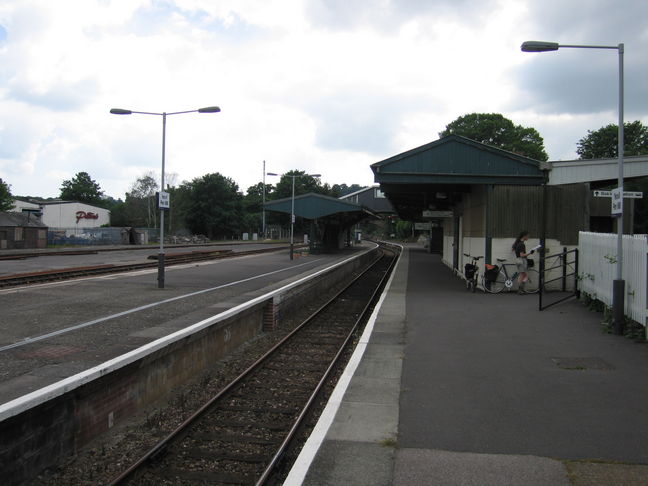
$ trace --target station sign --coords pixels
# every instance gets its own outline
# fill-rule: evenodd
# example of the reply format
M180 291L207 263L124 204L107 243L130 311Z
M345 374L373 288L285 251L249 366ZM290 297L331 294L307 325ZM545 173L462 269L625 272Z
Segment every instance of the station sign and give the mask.
M161 209L170 209L170 193L164 191L160 191L159 193L158 191L158 208Z
M428 210L424 210L422 213L422 217L427 218L452 218L453 216L453 211L446 211Z
M623 191L623 197L633 199L639 199L643 198L643 192L631 191ZM593 191L595 197L612 197L613 191L600 190Z
M623 214L623 188L619 187L612 190L611 199L611 214L614 216L618 216Z

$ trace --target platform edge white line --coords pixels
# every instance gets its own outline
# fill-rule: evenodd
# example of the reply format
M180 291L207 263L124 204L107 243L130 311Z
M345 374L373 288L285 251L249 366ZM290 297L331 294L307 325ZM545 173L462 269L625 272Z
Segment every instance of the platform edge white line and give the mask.
M401 247L401 253L389 279L368 321L361 337L329 399L312 432L305 443L282 486L301 486L335 418L351 380L354 375L368 345L374 326L383 303L389 291L398 266L401 262L401 257L403 249L403 245L395 245Z

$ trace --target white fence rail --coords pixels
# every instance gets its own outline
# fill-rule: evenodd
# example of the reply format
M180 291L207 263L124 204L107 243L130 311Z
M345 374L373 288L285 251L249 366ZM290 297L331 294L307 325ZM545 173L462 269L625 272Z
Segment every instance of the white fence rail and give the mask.
M579 232L579 263L580 291L584 292L610 306L612 305L612 293L613 281L616 276L616 265L617 255L616 246L618 237L614 234L608 234L585 232ZM623 235L623 277L625 281L626 296L625 301L625 313L627 317L645 326L648 317L647 284L648 240L646 235Z

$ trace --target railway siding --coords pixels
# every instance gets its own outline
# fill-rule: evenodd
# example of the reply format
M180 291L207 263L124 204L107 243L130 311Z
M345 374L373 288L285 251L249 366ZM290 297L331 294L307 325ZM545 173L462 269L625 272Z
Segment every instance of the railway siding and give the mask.
M0 483L10 485L23 483L43 469L56 463L123 420L140 408L166 396L173 387L198 373L264 329L271 329L281 321L281 317L310 297L335 284L373 257L373 249L356 255L281 288L263 295L97 366L0 406Z

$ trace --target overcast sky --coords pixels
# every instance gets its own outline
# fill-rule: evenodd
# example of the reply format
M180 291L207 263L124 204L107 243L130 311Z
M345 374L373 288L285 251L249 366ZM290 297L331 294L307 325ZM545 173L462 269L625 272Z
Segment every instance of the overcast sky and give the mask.
M121 198L135 179L148 171L160 172L162 118L142 115L118 116L108 114L111 107L155 112L188 110L218 104L221 114L186 114L167 118L167 172L176 173L178 182L216 171L234 179L243 191L262 179L262 160L267 160L267 171L279 172L295 169L322 174L324 183L371 184L373 180L369 164L437 139L446 124L463 114L473 112L501 112L516 123L538 128L551 160L575 158L576 143L587 131L617 121L617 51L567 49L541 54L521 53L519 46L525 40L550 40L570 44L626 44L626 120L648 120L648 1L644 0L151 0L0 0L0 178L11 184L13 194L57 197L62 181L87 170L108 195Z

